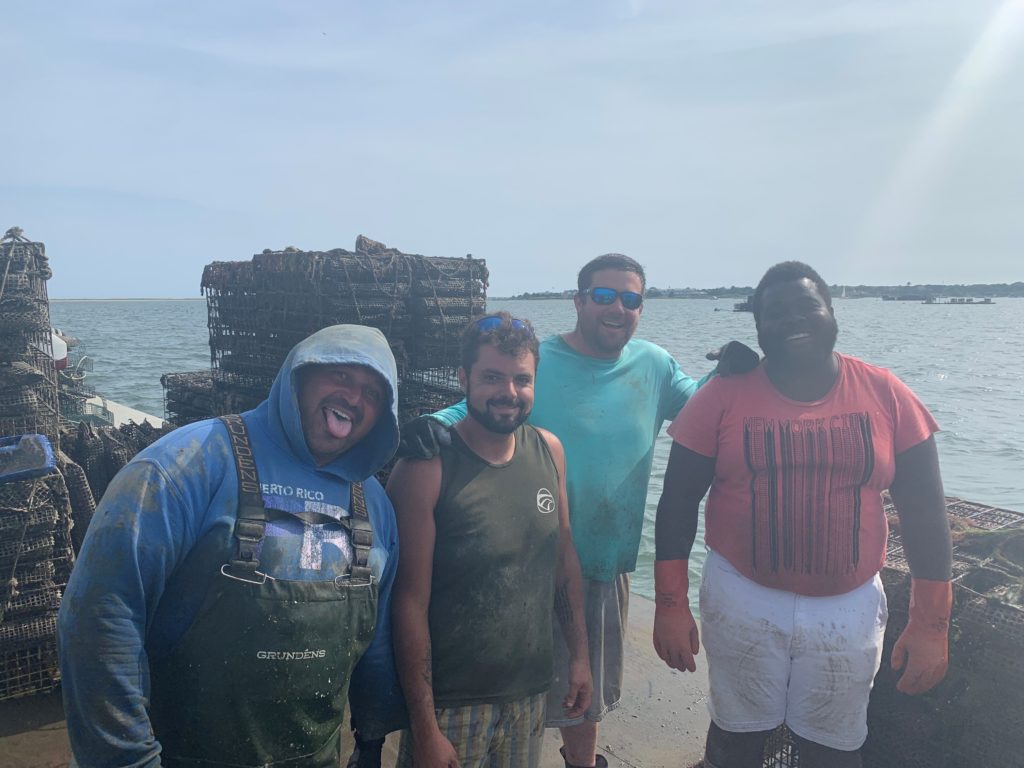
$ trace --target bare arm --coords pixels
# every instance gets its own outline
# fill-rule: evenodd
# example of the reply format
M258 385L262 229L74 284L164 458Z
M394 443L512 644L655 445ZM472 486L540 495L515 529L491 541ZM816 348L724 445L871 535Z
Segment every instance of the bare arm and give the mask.
M581 717L589 706L593 688L583 604L582 572L570 529L569 510L565 481L566 467L563 446L556 436L546 430L537 429L545 441L553 459L559 476L559 495L558 512L559 536L555 586L555 611L570 654L569 691L563 704L567 718Z
M433 555L436 534L434 510L439 497L441 480L441 460L436 458L429 460L401 460L388 479L387 492L396 510L401 551L392 599L392 614L394 625L394 642L399 676L408 707L417 767L458 765L452 745L442 736L436 721L432 688L432 661L428 617L432 580Z

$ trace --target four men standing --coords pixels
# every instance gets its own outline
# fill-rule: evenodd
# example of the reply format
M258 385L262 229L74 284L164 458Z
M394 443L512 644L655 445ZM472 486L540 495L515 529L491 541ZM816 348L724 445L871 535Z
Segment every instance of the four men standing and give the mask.
M369 475L389 459L396 445L394 360L376 330L339 326L319 332L293 349L267 401L250 414L181 429L137 457L115 481L96 514L61 610L61 644L69 729L80 765L270 764L336 765L344 694L354 665L374 638L361 666L375 675L353 685L353 700L385 681L352 715L365 739L387 732L380 699L393 693L387 603L397 547L390 506ZM566 768L607 764L596 752L597 724L620 700L629 578L637 558L655 439L663 422L675 418L698 387L662 348L633 338L643 307L644 269L629 257L607 253L579 272L575 330L538 343L529 324L501 312L474 322L465 332L460 377L467 401L420 423L414 439L440 455L398 463L389 483L403 546L394 599L395 644L411 725L400 750L402 766L537 766L544 725L561 728ZM755 318L766 360L754 373L710 386L671 426L674 446L658 516L656 648L670 666L692 670L699 643L686 595L686 567L700 500L709 487L708 560L701 596L712 683L707 768L754 766L765 731L786 720L804 741L808 765L843 765L863 740L860 723L880 653L885 601L877 581L886 539L878 494L891 485L915 578L911 620L893 660L909 659L901 688L912 693L934 685L945 671L949 546L930 415L896 378L832 351L836 332L826 285L811 269L790 264L769 270L755 296ZM752 628L763 625L775 594L822 599L821 622L847 615L840 644L811 639L819 654L786 664ZM841 689L825 703L814 687L837 660L849 660ZM767 655L743 667L742 637ZM752 668L765 695L746 696ZM743 370L743 349L721 367ZM733 625L750 608L749 628Z

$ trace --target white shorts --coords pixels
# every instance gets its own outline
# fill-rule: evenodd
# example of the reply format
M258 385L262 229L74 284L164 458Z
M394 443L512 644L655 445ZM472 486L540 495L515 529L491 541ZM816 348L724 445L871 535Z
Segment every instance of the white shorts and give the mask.
M838 750L851 751L861 747L867 736L866 714L872 682L880 664L888 606L879 576L842 596L808 597L759 585L740 574L725 558L709 550L700 591L702 640L708 664L710 688L709 709L712 720L726 732L752 732L772 729L785 722L797 736Z

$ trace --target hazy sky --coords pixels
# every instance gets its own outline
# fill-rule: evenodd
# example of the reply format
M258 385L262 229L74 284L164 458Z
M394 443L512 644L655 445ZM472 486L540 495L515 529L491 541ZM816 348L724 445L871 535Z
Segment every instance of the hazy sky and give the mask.
M16 224L46 244L54 272L50 296L197 296L202 266L212 260L242 260L265 248L351 249L360 232L410 253L487 258L493 295L572 287L578 267L600 252L623 251L645 264L652 285L705 287L754 284L768 265L786 258L806 259L833 283L1010 282L1024 278L1024 0L600 2L160 2L7 3L3 13L0 230Z

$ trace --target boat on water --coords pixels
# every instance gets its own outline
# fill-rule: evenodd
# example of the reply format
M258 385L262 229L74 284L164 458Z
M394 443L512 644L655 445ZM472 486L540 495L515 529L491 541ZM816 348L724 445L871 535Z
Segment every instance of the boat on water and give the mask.
M60 328L52 328L51 333L51 344L57 377L61 416L65 421L84 422L98 426L121 427L129 423L141 424L147 423L156 428L164 426L164 419L114 401L100 395L88 384L87 377L94 369L93 358L87 354L80 340Z
M996 303L990 297L976 299L972 297L957 297L946 299L941 299L930 297L920 303L931 305L946 305L965 306L992 305Z
M914 292L905 292L897 295L887 294L882 296L882 301L916 301L925 302L930 300L934 300L934 297L924 293Z

